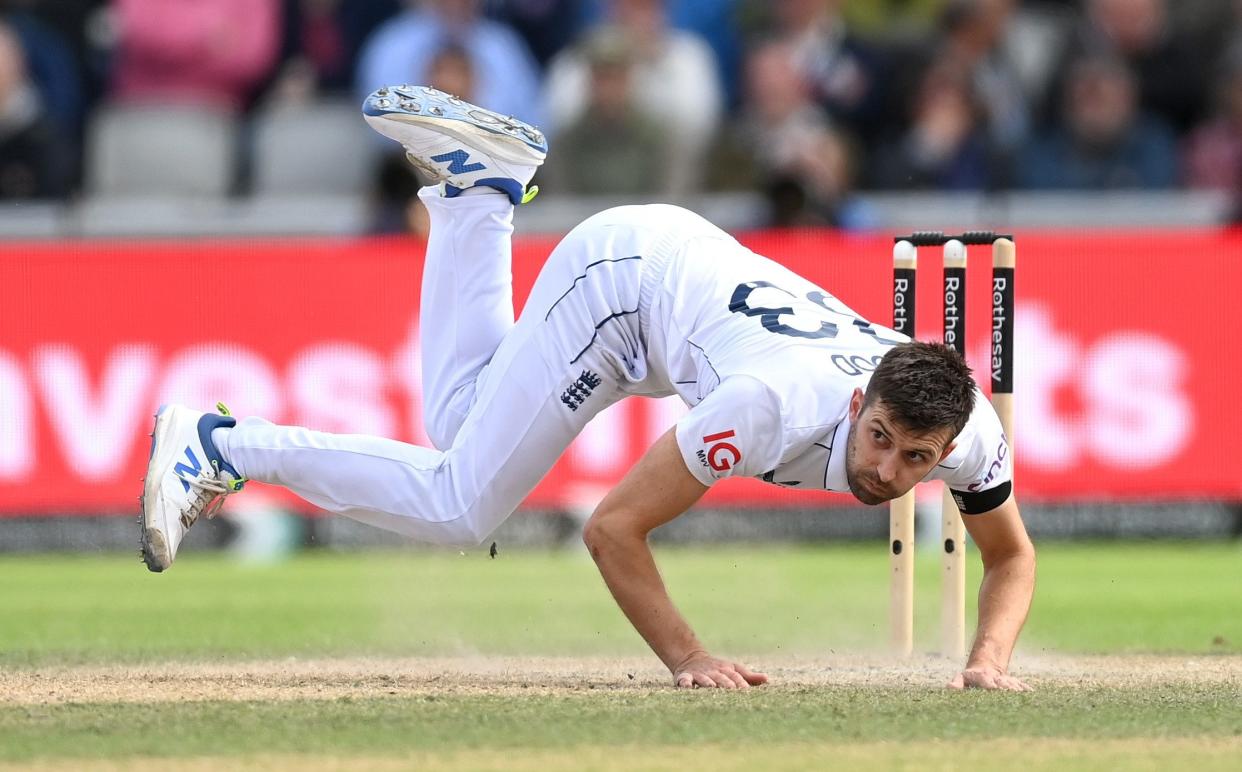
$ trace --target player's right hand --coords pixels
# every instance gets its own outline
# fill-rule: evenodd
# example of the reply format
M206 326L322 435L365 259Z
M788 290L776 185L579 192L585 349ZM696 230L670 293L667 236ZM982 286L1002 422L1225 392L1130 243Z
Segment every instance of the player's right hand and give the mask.
M976 666L967 668L956 675L954 679L947 684L947 688L955 690L974 689L1020 691L1033 691L1033 688L1021 680L1007 674L1002 670L993 666Z
M674 684L680 688L747 688L767 683L769 678L764 674L750 671L744 665L717 658L703 653L691 655L674 669Z

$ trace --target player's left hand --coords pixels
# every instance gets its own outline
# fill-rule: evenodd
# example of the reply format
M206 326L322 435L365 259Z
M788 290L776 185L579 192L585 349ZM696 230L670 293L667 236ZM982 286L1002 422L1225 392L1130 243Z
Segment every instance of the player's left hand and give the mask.
M1021 680L1009 675L1000 669L992 666L972 666L963 670L951 681L946 685L950 689L960 690L973 688L989 690L1033 691L1033 688Z

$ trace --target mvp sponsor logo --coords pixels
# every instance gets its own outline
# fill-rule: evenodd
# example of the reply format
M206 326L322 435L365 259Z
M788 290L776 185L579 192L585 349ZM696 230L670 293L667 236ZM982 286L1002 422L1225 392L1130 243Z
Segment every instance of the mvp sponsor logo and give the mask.
M969 491L974 492L991 483L1005 466L1005 462L1009 454L1009 447L1007 439L1003 437L995 452L982 482L978 482L968 486ZM959 501L959 508L963 507ZM959 494L955 493L955 499Z

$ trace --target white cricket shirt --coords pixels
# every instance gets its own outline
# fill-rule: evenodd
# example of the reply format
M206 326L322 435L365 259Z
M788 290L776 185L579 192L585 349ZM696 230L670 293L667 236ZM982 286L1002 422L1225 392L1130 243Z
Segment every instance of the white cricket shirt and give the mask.
M690 236L676 255L670 256L651 303L648 359L655 381L664 380L693 409L676 425L676 438L687 467L705 486L731 476L749 476L787 487L848 492L845 463L849 400L855 388L865 389L874 367L893 343L909 339L885 327L867 322L826 291L784 267L745 248L721 232L718 237ZM988 400L978 392L974 410L953 451L925 479L946 480L965 514L992 510L1007 498L1012 477L1009 449L998 418Z

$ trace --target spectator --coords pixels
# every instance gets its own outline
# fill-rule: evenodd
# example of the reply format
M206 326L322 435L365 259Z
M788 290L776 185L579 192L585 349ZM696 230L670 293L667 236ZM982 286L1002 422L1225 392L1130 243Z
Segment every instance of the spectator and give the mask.
M760 3L751 0L748 13L752 19L751 24L763 35L785 39L792 46L798 70L810 87L812 96L837 123L849 129L863 142L868 142L878 133L883 116L884 96L882 87L885 77L879 53L852 33L841 14L842 0L773 0Z
M1215 115L1192 131L1187 143L1185 158L1185 181L1190 188L1222 191L1242 196L1242 44L1231 50L1225 59L1222 75L1217 84L1217 110Z
M947 0L844 0L843 11L850 26L871 39L896 40L912 40L925 37L933 32Z
M591 9L581 0L493 0L489 4L492 17L510 26L523 38L541 67L546 66L554 56L573 42L587 24Z
M460 46L450 44L439 50L432 58L429 67L427 84L442 91L455 95L468 102L474 103L476 99L477 83L472 60L468 51Z
M635 52L631 91L636 107L663 124L671 133L669 184L672 191L680 193L697 188L701 182L703 157L715 131L722 111L723 98L716 67L709 47L695 34L670 29L666 15L664 0L611 0L610 21L621 34L626 36ZM581 46L564 51L554 60L548 71L546 90L550 129L553 134L575 123L588 107L591 67Z
M642 195L663 194L669 189L669 135L663 125L651 119L636 108L632 94L632 80L635 52L627 37L616 29L604 28L593 33L583 45L583 55L590 69L588 105L578 118L558 135L555 150L545 171L546 178L557 193Z
M171 102L199 104L233 110L244 108L275 66L279 43L279 0L115 0L118 41L112 93L116 99L128 102Z
M736 106L740 101L740 75L742 55L742 41L737 22L737 12L743 0L714 0L710 3L699 0L668 0L668 11L670 22L676 28L693 32L702 38L712 50L727 104Z
M1144 111L1160 116L1179 131L1184 131L1202 118L1208 101L1206 84L1210 81L1210 66L1214 56L1195 50L1193 40L1179 34L1169 22L1167 0L1087 0L1088 20L1076 45L1069 50L1067 62L1073 62L1096 51L1108 50L1126 62L1136 77L1140 104Z
M25 53L26 70L42 96L45 110L54 123L70 138L77 140L95 90L82 85L98 86L94 78L102 73L100 49L87 40L86 25L101 14L100 8L106 0L61 0L57 2L43 2L39 0L0 0L0 10L5 21L20 40Z
M777 226L804 225L854 225L847 197L850 186L850 165L847 145L832 127L825 113L809 96L809 87L798 72L792 47L785 42L770 42L759 45L746 57L743 108L738 120L724 126L710 163L709 185L716 190L762 190L769 201L769 224Z
M739 84L742 50L741 32L738 21L739 11L748 0L666 0L664 6L669 26L692 33L703 40L713 52L727 104L735 105L740 101ZM589 26L596 26L604 19L612 0L578 0ZM526 0L533 3L541 0Z
M364 46L358 69L357 89L360 98L381 86L406 83L419 84L428 82L431 58L446 46L455 44L469 53L476 83L476 99L487 108L533 123L540 122L538 69L536 62L519 36L507 27L482 17L480 0L410 0L408 9L379 28Z
M1173 136L1167 124L1157 118L1139 113L1137 87L1133 76L1123 61L1108 56L1096 55L1072 65L1065 95L1065 123L1031 146L1021 175L1027 187L1090 190L1138 188L1168 188L1176 182L1176 154Z
M400 10L400 0L369 0L359 3L346 0L283 0L283 35L279 74L272 91L287 101L303 101L319 94L351 93L355 78L355 63L364 42L377 27Z
M1030 111L1022 81L1005 45L1005 34L1013 16L1015 0L953 0L947 5L942 21L944 52L966 68L992 144L999 152L1012 153L1025 142L1029 131Z
M27 73L24 53L17 35L8 25L0 22L0 200L62 198L67 192L69 157L55 127L44 111L40 95Z
M911 126L906 133L893 141L878 154L873 173L877 187L897 189L981 190L992 187L997 175L997 154L990 140L968 69L951 56L934 63L925 74L915 97Z

